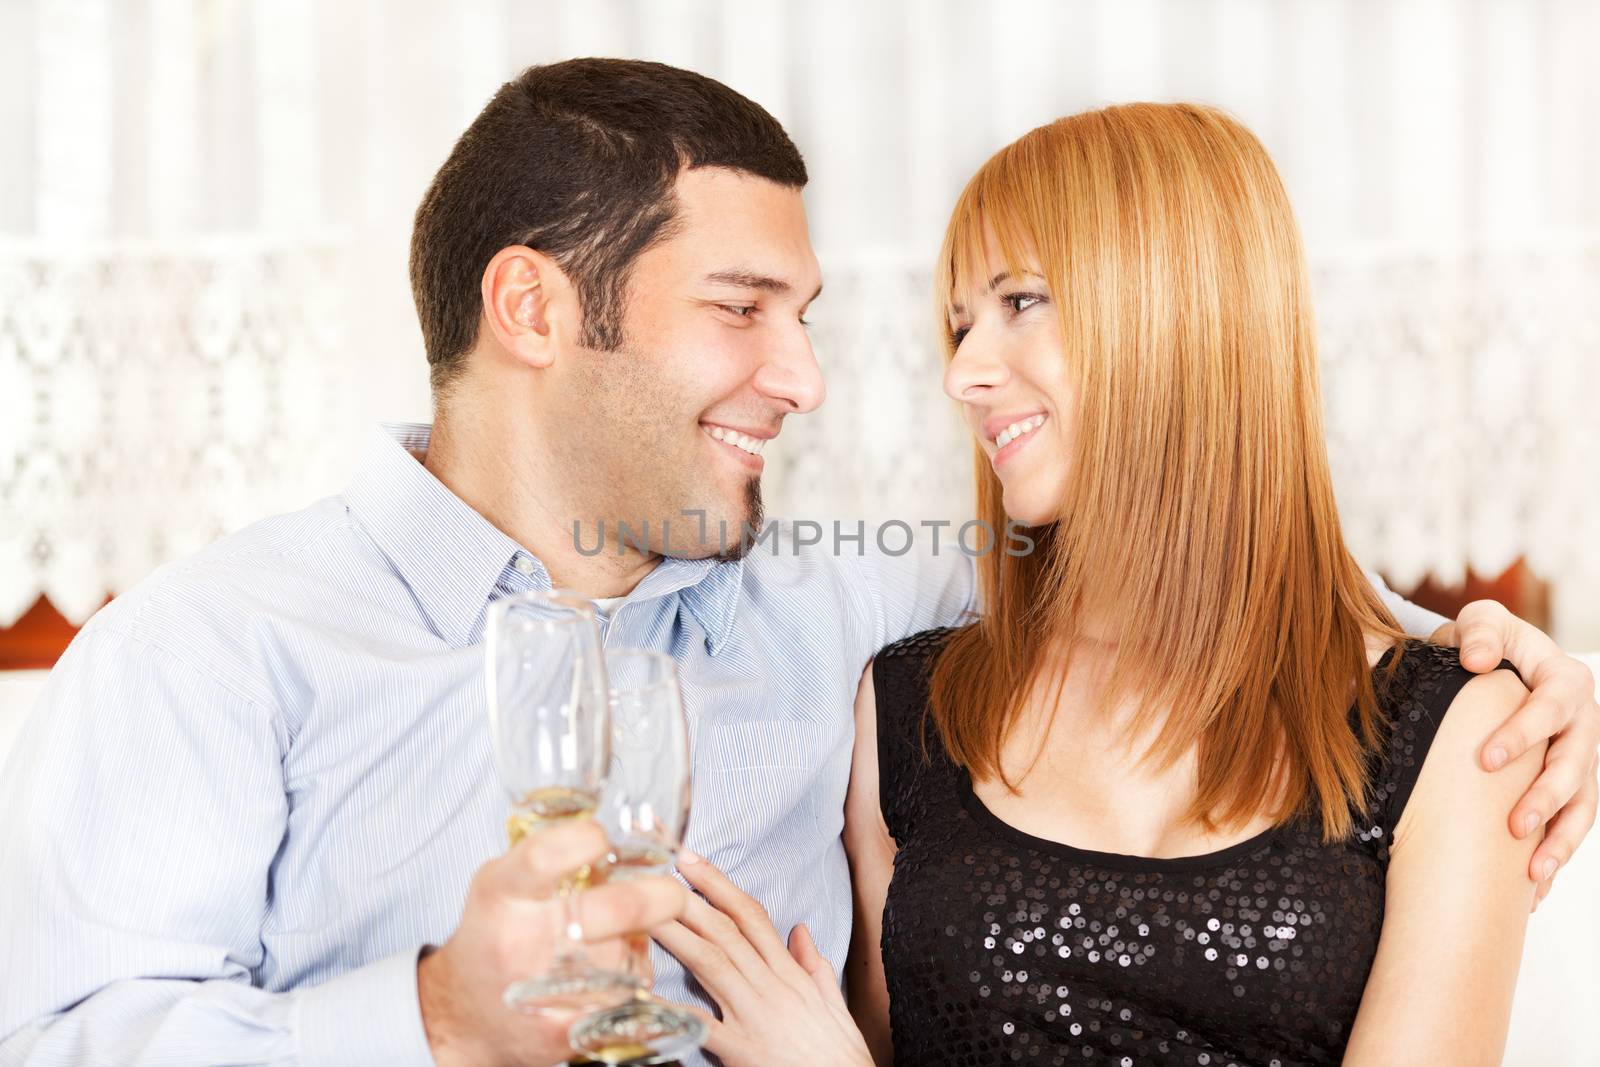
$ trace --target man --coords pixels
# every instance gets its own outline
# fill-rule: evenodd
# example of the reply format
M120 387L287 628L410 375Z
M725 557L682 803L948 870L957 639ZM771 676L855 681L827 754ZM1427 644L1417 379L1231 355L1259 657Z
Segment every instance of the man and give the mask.
M837 972L848 940L850 893L839 833L849 766L854 685L871 653L902 635L959 619L973 599L970 561L958 553L881 551L868 539L794 552L791 527L744 555L724 532L760 523L761 448L825 393L801 318L821 286L800 195L806 168L781 127L758 106L710 79L650 63L581 60L531 69L503 88L459 140L418 210L410 268L435 391L435 424L380 435L345 494L247 529L127 592L92 621L64 658L5 775L0 912L10 980L0 997L0 1059L24 1062L542 1063L562 1044L557 1024L509 1012L499 993L535 963L515 917L536 904L502 878L504 795L495 781L484 723L480 640L491 600L554 582L603 601L608 645L649 645L676 657L692 723L696 784L689 842L768 908L780 931L805 921ZM1556 733L1547 772L1516 814L1561 815L1544 855L1567 856L1594 814L1590 762L1597 732L1584 674L1529 628L1486 606L1469 633L1486 670L1508 651L1537 688L1529 708L1487 745L1514 757L1533 738ZM695 995L675 961L657 954L658 993L678 1001Z

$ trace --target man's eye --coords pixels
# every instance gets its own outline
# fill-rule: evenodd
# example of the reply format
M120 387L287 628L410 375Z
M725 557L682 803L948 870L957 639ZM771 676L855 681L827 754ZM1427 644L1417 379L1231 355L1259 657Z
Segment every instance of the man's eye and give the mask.
M717 305L722 309L734 314L738 315L743 318L749 318L755 309L754 305L739 306L733 305Z

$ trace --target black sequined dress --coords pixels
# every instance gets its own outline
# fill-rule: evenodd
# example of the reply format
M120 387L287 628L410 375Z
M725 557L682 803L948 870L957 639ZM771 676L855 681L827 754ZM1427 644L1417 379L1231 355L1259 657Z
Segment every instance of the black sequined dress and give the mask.
M1219 852L1184 858L1156 859L1091 852L1033 837L1002 822L973 793L968 775L949 761L930 722L925 733L930 765L922 749L927 669L949 630L917 634L882 651L875 662L882 811L899 848L884 914L882 945L889 992L896 1067L1099 1064L1270 1065L1336 1064L1340 1059L1379 943L1391 833L1417 779L1442 714L1471 675L1460 668L1456 651L1410 643L1380 701L1392 724L1387 742L1373 757L1373 803L1350 840L1326 846L1318 826L1305 822L1279 827Z

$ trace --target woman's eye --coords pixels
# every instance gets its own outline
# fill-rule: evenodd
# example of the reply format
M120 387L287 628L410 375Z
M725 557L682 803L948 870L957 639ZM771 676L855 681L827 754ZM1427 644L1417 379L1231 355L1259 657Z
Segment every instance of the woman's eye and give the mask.
M959 327L951 331L950 337L952 348L958 348L970 331L970 327Z
M1013 312L1020 314L1035 305L1043 301L1043 297L1036 294L1024 293L1008 294L1002 298L1003 302L1012 308Z

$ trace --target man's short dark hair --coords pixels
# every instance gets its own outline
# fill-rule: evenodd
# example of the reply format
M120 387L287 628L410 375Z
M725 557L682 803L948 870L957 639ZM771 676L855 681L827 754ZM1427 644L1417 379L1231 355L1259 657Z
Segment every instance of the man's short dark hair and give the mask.
M553 258L575 283L583 314L583 344L612 351L622 344L622 310L630 267L644 250L669 235L677 206L671 188L684 167L724 166L798 189L808 181L804 161L780 124L760 106L714 79L659 63L590 57L529 68L501 88L458 140L433 180L415 215L409 270L435 391L450 382L478 338L483 270L498 250L523 244Z

